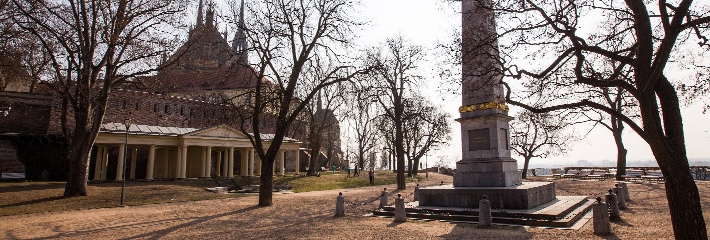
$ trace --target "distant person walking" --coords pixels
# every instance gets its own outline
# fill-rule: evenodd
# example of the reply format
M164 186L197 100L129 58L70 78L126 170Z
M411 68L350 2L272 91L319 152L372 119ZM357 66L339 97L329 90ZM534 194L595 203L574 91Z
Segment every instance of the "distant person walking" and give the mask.
M353 177L358 176L359 176L358 166L356 165L354 169L354 172Z
M372 169L368 172L369 178L369 180L371 185L374 185L374 172Z
M350 177L351 169L349 166L347 169L347 178L349 178Z

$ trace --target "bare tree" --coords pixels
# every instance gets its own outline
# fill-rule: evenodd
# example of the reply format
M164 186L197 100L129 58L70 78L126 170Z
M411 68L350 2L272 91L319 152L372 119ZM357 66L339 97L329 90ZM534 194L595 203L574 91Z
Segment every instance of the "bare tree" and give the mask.
M573 135L567 127L570 125L569 119L551 114L547 113L535 114L528 111L522 111L511 124L511 136L510 138L512 150L524 158L524 165L521 178L526 179L530 161L533 158L545 158L549 156L566 153L571 143L574 139Z
M341 52L349 47L352 36L351 27L359 24L351 19L350 13L356 3L344 0L311 0L305 1L283 0L263 0L247 6L246 12L250 17L244 27L245 36L249 44L249 53L256 57L252 64L256 77L263 81L257 81L252 104L248 106L253 134L248 135L262 163L260 182L259 206L272 206L273 165L279 149L289 129L320 90L329 86L346 81L363 72L349 65ZM273 135L265 135L264 126L260 125L264 118L273 118ZM317 68L325 74L315 74Z
M64 196L87 196L86 188L89 153L99 130L110 94L113 87L131 80L135 77L153 72L166 46L173 37L164 33L174 31L187 4L181 0L153 1L77 1L73 0L51 1L29 0L10 0L18 14L12 19L21 30L31 34L40 44L43 52L49 60L50 73L45 76L50 85L62 98L62 131L67 141L70 170Z
M371 95L378 103L383 108L384 116L390 119L394 126L394 146L397 170L397 189L403 190L406 189L405 175L404 122L405 124L404 100L409 92L416 88L416 84L420 81L421 77L417 75L418 64L423 57L423 52L421 47L409 44L401 37L388 39L384 45L384 48L375 48L368 50L366 59L369 65L377 67L367 82Z
M512 78L533 82L542 88L554 91L551 101L538 108L523 98L513 98L508 87L506 102L519 106L536 113L550 112L562 109L593 108L619 118L648 143L665 177L666 190L675 237L679 239L707 239L707 234L698 191L689 170L679 99L674 80L684 82L692 80L682 79L673 79L676 75L668 75L669 71L683 68L675 64L677 59L688 57L676 51L697 43L694 51L708 51L707 30L710 25L710 13L690 0L682 0L671 3L661 0L652 2L637 0L615 1L497 1L493 6L489 0L470 0L482 10L492 7L504 24L499 25L498 36L492 36L485 44L500 44L501 57L495 56L502 66L500 73ZM640 113L640 123L633 120L629 115L608 106L601 99L585 97L589 90L612 87L623 89L638 103L638 107L632 111ZM604 65L599 62L612 62L619 67L607 72ZM621 72L632 73L628 79L620 79L616 77ZM584 28L590 31L577 31ZM706 60L694 59L701 62Z
M335 151L340 149L340 122L336 115L337 110L345 104L344 96L347 84L335 84L324 88L318 92L317 102L313 102L305 109L304 113L308 119L307 139L308 141L310 154L309 167L307 175L312 176L316 175L319 164L318 160L323 148L325 151L330 163L336 154L341 153Z
M404 142L405 150L408 162L408 177L412 177L412 175L417 175L421 158L437 147L441 146L450 140L451 128L448 120L450 116L449 114L436 107L428 100L421 96L415 96L410 98L405 99L404 104L405 109L404 136Z

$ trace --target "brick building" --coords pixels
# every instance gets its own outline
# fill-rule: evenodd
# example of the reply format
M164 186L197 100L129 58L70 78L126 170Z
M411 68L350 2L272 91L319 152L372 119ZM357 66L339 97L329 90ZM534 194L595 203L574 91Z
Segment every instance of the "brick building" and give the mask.
M118 167L126 158L128 167L127 178L147 178L224 177L237 173L245 176L257 174L261 164L255 156L246 137L239 131L241 123L235 116L232 104L225 104L225 99L248 104L252 99L252 92L258 80L270 85L269 80L256 78L252 68L247 64L246 45L243 33L237 32L230 46L226 33L220 33L214 24L214 10L210 4L205 12L200 1L196 25L189 32L187 41L170 57L165 56L165 62L175 62L153 76L138 79L112 90L104 118L104 123L91 154L89 178L93 180L115 180L123 171ZM0 91L0 111L4 106L12 108L7 116L0 115L0 173L23 172L28 179L63 180L63 175L51 172L57 169L56 165L64 166L60 140L43 141L58 150L53 155L28 157L28 147L20 146L30 144L25 136L35 139L41 139L47 136L59 136L50 139L61 139L61 98L40 83L30 91ZM275 172L282 175L286 171L303 171L307 165L308 158L305 152L299 150L300 143L297 139L305 139L305 124L301 123L294 128L277 160ZM129 130L129 145L125 144L117 138L125 135L125 127L120 127L126 118L131 119L132 126ZM262 124L267 132L272 120L267 118ZM26 76L23 74L10 74L14 76ZM339 143L335 151L340 152Z

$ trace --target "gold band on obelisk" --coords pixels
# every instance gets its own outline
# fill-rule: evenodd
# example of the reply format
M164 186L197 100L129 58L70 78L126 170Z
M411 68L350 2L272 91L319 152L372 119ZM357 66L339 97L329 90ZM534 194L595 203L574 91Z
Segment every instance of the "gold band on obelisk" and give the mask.
M505 111L509 111L509 107L506 104L502 103L493 102L489 102L487 103L475 104L463 106L462 105L459 109L459 113L472 112L480 110L497 109L499 109Z

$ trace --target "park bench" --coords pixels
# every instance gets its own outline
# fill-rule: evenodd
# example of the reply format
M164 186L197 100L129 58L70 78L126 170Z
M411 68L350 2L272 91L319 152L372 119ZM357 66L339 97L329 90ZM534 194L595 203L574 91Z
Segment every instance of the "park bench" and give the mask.
M21 181L25 179L25 173L2 173L1 175L1 179L4 180L17 181Z
M624 181L640 181L642 180L641 176L643 176L643 170L639 169L627 169L626 174L621 176L624 178Z
M563 175L562 173L562 178L574 178L578 177L579 171L575 169L568 169Z
M563 170L561 169L551 169L552 174L553 178L561 178L563 173Z
M641 179L650 181L654 181L658 182L660 181L664 181L665 179L662 172L659 170L650 170L652 171L647 171L646 175L641 176Z
M602 180L606 178L606 173L608 172L604 169L593 169L586 177L586 179L591 179Z

